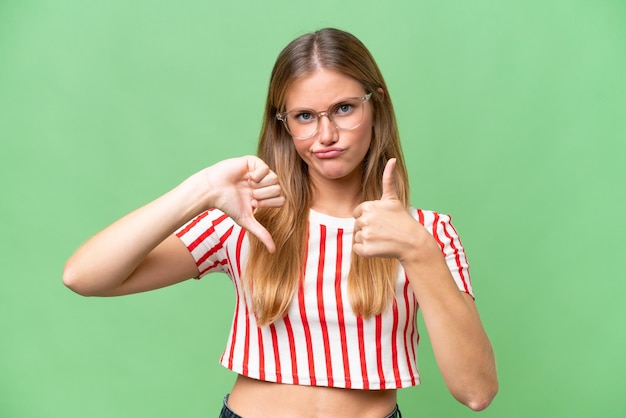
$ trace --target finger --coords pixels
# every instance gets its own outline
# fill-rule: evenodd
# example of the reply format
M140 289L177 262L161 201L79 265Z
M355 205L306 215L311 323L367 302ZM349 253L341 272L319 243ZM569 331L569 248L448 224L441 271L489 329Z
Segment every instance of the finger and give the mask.
M249 180L257 183L264 179L271 171L267 165L263 161L256 157L250 157L248 160L248 171L247 175Z
M255 208L276 208L284 206L285 200L283 196L279 196L277 197L260 200L252 200L251 204Z
M256 200L261 200L279 197L281 194L282 189L277 185L270 186L257 189L252 189L251 191L252 197Z
M368 258L372 257L372 254L368 253L365 246L361 243L354 243L352 247L353 252L357 255L361 256L362 257Z
M249 177L248 181L251 187L256 188L261 188L275 185L279 185L278 178L274 173L270 171L269 174L268 174L263 177L258 181L256 181Z
M270 253L274 253L276 251L276 247L274 242L269 232L253 217L245 221L243 221L241 226L245 228L249 232L257 237L266 247Z
M382 178L382 193L381 200L390 199L398 199L398 195L396 185L395 172L396 158L391 158L387 163L384 170Z

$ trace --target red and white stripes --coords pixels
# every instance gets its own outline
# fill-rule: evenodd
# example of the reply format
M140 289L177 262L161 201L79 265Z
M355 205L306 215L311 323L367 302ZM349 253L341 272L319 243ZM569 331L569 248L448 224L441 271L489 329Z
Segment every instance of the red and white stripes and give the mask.
M420 384L415 355L419 337L416 327L417 302L404 272L400 269L397 280L395 303L382 314L365 320L355 316L351 309L347 292L347 276L349 272L354 219L338 219L311 210L304 277L287 315L269 326L258 327L251 311L247 293L242 287L240 276L248 256L248 243L244 230L218 210L212 210L201 215L177 232L197 262L201 275L216 271L225 272L232 278L235 289L236 305L230 334L220 363L229 369L253 378L284 383L363 389L385 389L406 387ZM448 216L428 211L412 210L413 214L433 235L442 249L453 276L460 290L472 293L467 261L461 244Z

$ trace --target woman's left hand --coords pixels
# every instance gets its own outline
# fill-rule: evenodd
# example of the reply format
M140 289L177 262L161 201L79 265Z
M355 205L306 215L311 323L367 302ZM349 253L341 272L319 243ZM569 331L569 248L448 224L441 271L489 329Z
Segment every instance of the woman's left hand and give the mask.
M398 258L402 262L410 258L414 258L419 255L418 249L424 241L432 240L432 244L437 245L428 233L410 214L398 196L394 174L396 159L392 158L387 163L382 178L382 185L383 193L379 200L364 202L355 208L353 215L355 219L354 241L353 250L357 255L368 257Z

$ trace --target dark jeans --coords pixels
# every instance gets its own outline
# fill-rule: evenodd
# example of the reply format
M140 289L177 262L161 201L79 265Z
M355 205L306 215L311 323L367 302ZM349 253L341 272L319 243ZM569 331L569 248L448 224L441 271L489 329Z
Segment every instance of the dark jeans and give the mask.
M238 415L228 408L227 404L228 396L224 398L223 406L219 416L219 418L244 418ZM384 418L402 418L402 415L397 405L394 409L391 414Z

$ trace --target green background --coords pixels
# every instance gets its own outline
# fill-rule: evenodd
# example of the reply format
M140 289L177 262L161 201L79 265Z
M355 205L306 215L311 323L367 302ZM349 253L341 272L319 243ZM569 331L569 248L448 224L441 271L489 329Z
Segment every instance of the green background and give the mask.
M329 25L352 31L370 48L386 77L397 113L411 178L413 205L451 213L469 254L477 302L496 352L501 388L484 417L625 417L626 405L623 394L626 363L624 238L626 130L626 1L540 0L381 1L361 0L298 2L292 1L0 0L0 206L2 271L0 294L0 416L9 418L70 417L215 417L235 375L217 364L231 320L232 287L224 274L150 293L110 299L81 298L62 286L61 277L64 261L85 239L127 212L160 195L196 171L219 160L255 151L269 74L278 52L295 36ZM424 332L420 354L423 385L398 393L405 417L469 417L475 414L452 399L442 382Z

